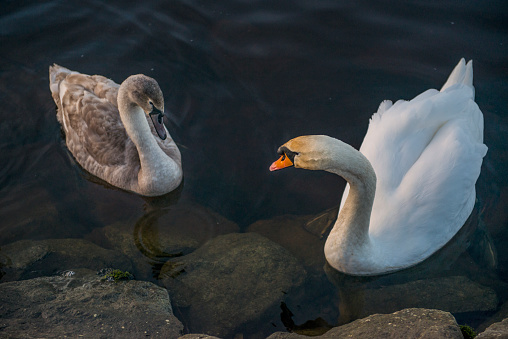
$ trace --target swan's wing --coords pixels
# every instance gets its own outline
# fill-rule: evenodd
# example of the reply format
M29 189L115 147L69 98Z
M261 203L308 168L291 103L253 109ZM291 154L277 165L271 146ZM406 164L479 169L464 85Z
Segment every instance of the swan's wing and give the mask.
M53 96L58 107L58 116L66 135L66 142L69 149L79 163L87 170L97 176L104 178L105 172L130 162L139 163L133 144L127 136L119 115L116 101L119 85L102 76L92 76L70 71L57 65L50 67L50 86Z
M457 119L465 118L463 112L467 111L470 104L477 105L471 100L472 91L468 86L463 88L443 93L436 90L428 90L410 101L399 101L382 113L378 112L372 116L368 130L360 150L369 160L375 168L378 181L378 187L387 192L396 188L436 135L437 131L448 122Z
M487 147L474 137L476 129L472 122L480 117L481 113L476 104L470 100L470 105L462 112L461 117L447 122L437 130L435 135L414 164L408 171L396 189L391 192L380 192L385 198L380 197L376 205L374 216L377 220L373 223L373 232L381 238L386 237L388 233L394 234L392 238L386 239L393 243L400 243L405 238L407 243L400 245L408 247L407 253L411 253L411 248L418 247L422 250L431 251L444 245L463 225L472 211L476 199L475 184L480 174L482 160L486 153ZM397 214L389 216L387 212L389 206ZM392 203L386 203L387 197ZM396 228L400 230L392 233ZM416 241L420 242L415 246Z
M474 89L469 84L459 83L450 85L441 92L436 90L428 90L410 101L398 101L393 105L389 102L383 102L378 112L373 115L366 135L360 150L372 164L377 176L377 188L371 218L369 233L381 243L393 246L385 246L387 250L394 249L388 256L395 257L399 253L409 256L424 256L443 246L461 227L471 212L475 199L475 183L479 175L482 159L487 149L483 142L483 115L474 101ZM342 204L350 191L348 186L344 193Z

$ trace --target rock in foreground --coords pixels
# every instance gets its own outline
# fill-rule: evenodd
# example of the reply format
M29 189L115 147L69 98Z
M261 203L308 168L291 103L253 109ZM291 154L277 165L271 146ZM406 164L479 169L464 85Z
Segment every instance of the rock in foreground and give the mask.
M507 318L503 320L503 321L495 323L490 326L483 332L479 334L476 338L481 339L508 339L508 318Z
M363 319L360 319L345 325L334 328L322 335L314 338L330 339L351 338L359 339L376 338L404 339L409 338L417 338L464 339L461 331L454 318L450 313L438 310L418 309L406 309L390 314L375 314ZM309 337L292 333L276 332L266 339L303 339Z
M0 337L30 338L81 337L93 338L102 337L125 337L138 338L147 336L165 338L177 338L181 333L183 326L173 314L167 291L149 282L130 280L115 283L104 281L92 271L85 269L80 269L72 277L54 276L0 284Z

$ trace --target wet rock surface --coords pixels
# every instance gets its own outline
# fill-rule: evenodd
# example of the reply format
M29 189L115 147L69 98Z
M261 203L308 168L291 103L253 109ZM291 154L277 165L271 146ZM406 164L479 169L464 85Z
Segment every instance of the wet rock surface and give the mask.
M173 314L168 294L166 290L152 283L134 280L115 282L103 281L93 270L79 269L71 276L61 276L43 277L21 281L0 283L0 336L21 338L48 337L115 337L144 337L177 338L181 333L183 326Z
M376 314L353 322L345 325L334 328L322 335L314 338L388 338L392 339L421 338L452 338L463 339L463 336L454 318L450 313L438 310L418 309L406 309L390 314ZM268 339L302 339L308 337L294 333L286 333L278 332L269 336Z
M290 294L303 283L306 274L304 269L286 249L257 234L251 233L244 234L235 233L216 237L191 254L166 263L161 271L161 278L170 295L175 306L187 310L189 327L195 332L202 332L212 335L229 337L240 332L254 322L258 323L265 318L269 327L274 328L270 323L273 319L278 320L280 311L280 303Z

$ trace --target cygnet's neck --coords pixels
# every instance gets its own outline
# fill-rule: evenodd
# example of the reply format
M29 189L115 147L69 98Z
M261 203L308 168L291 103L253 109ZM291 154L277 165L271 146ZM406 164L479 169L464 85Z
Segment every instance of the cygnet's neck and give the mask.
M339 141L331 146L331 157L328 161L327 170L344 178L350 184L350 190L346 201L339 214L336 222L325 244L325 255L328 261L336 268L347 267L353 265L356 271L366 268L371 265L374 254L369 232L370 218L375 195L376 183L376 177L374 169L364 155L349 145Z
M160 195L166 193L170 189L176 188L181 178L180 172L180 168L176 162L163 152L157 143L149 127L145 112L136 104L129 100L129 95L121 87L118 94L118 105L121 119L128 135L135 145L137 149L140 161L141 168L138 177L138 191L140 191L145 195Z

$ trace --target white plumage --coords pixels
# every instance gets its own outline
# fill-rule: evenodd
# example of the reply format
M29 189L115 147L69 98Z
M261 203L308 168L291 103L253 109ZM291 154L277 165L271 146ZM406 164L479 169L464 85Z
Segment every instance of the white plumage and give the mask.
M487 148L483 143L483 115L474 100L472 61L466 63L462 58L441 90L429 89L408 102L401 100L393 104L389 101L382 102L377 112L372 117L360 151L368 161L356 155L357 151L338 140L322 136L296 138L286 144L286 148L303 156L295 156L295 167L327 170L342 176L349 182L344 192L337 221L325 244L325 254L328 261L335 269L354 275L372 275L396 271L419 263L445 245L463 225L471 213L475 203L475 186ZM309 149L313 151L313 162L320 161L320 169L304 158ZM371 177L368 162L376 175ZM351 193L355 185L355 196L348 200ZM373 201L371 195L375 193Z

